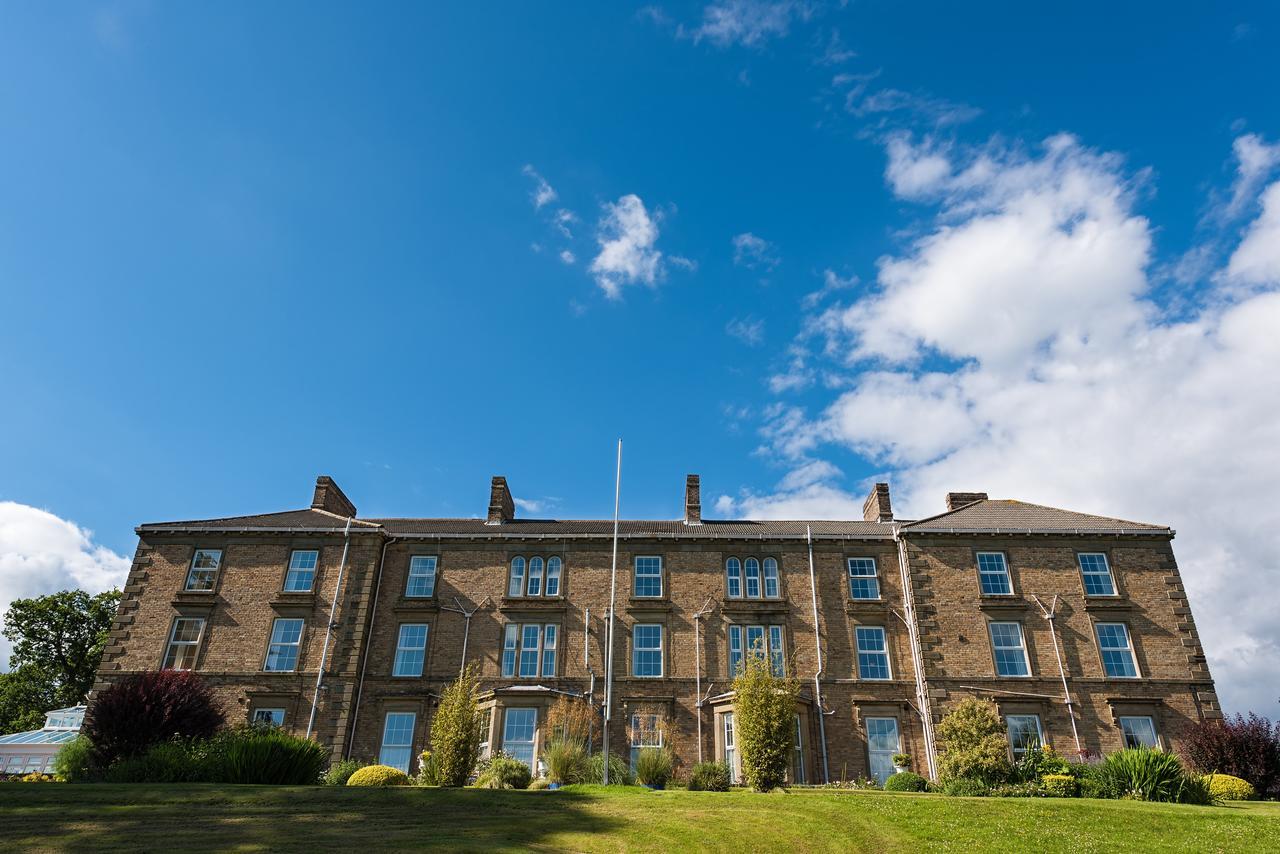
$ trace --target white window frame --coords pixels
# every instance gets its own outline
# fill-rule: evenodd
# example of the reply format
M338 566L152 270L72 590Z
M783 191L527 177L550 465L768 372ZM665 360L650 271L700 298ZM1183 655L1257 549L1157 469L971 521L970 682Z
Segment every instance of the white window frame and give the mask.
M665 626L661 623L635 623L632 628L632 674L633 678L656 679L664 678L665 671ZM640 652L650 653L657 652L658 670L657 674L640 674L638 666ZM637 642L638 629L647 629L652 628L657 630L658 645L656 650L652 647L640 647Z
M397 636L397 645L393 659L392 676L399 678L414 678L422 676L425 667L426 651L428 646L430 634L430 623L404 623L399 625ZM412 630L422 628L421 645L406 645L406 630ZM404 667L412 661L410 656L418 655L416 673L412 667Z
M1045 742L1041 719L1038 714L1010 714L1005 716L1007 733L1011 754L1015 762L1022 758L1031 745L1024 743L1019 747L1014 741L1013 734L1013 720L1018 718L1021 722L1029 719L1034 721L1035 728L1036 746L1044 748Z
M1127 624L1122 622L1097 622L1095 626L1095 638L1103 668L1104 677L1111 679L1138 679L1143 676L1137 660L1132 634ZM1129 662L1133 671L1132 675L1113 675L1108 671L1106 653L1124 651L1128 653ZM1101 629L1104 627L1119 626L1123 632L1125 641L1125 647L1104 647Z
M902 736L900 723L897 717L883 716L867 716L866 721L866 737L869 775L883 785L886 779L895 772L892 762L892 756L902 751ZM892 749L884 748L873 748L872 722L891 721L893 725L893 732L896 742ZM878 763L880 767L880 773L876 773Z
M762 596L766 599L780 599L780 567L777 559L773 557L766 557L761 560L763 577L763 585Z
M722 714L723 757L730 770L730 783L735 784L739 783L738 762L738 753L736 743L735 714L732 710Z
M885 681L892 680L893 676L892 664L889 654L887 628L883 626L861 626L855 626L855 642L857 657L857 670L859 680L868 681ZM863 655L882 657L884 664L885 676L866 676L863 672ZM864 632L877 632L881 645L881 649L863 648Z
M206 620L202 617L178 616L174 618L161 669L184 670L194 670L197 662L204 631L206 627ZM177 632L179 623L194 623L198 624L195 640L177 640ZM190 660L190 667L180 667L174 666L179 660L178 649L189 650ZM185 659L185 652L181 657Z
M988 636L992 651L992 657L996 677L1001 678L1012 678L1023 679L1032 677L1024 627L1020 621L989 621L988 626ZM1000 661L999 652L1015 649L1020 652L1025 673L1019 674L1006 674L1000 672ZM1001 645L997 644L995 626L1016 626L1018 646Z
M778 676L785 676L786 669L785 652L785 633L782 624L757 624L733 623L728 626L729 674L731 679L740 672L748 654L754 654L752 638L757 636L761 647L758 654L769 662L771 671Z
M739 599L743 597L743 572L741 559L729 556L726 560L726 594L728 598Z
M398 769L407 774L413 756L413 738L416 727L416 713L411 711L388 711L384 718L384 727L379 752L379 763ZM407 741L398 741L392 742L388 740L392 733L392 721L394 717L398 721L395 734L398 739L403 731L403 719L408 717ZM403 762L399 761L400 750L404 752ZM388 751L396 751L389 755Z
M219 549L196 548L194 552L190 564L183 592L211 593L215 590L223 556L223 551ZM214 564L213 568L196 566L202 555L213 555ZM208 586L195 586L196 579L203 576L208 574Z
M664 593L663 560L662 556L656 555L636 555L633 564L633 597L638 598L650 598L655 599L662 598ZM657 578L657 593L640 593L640 578L649 579ZM657 572L640 572L642 561L656 561ZM647 568L652 565L645 563Z
M406 583L405 598L426 599L434 597L438 574L438 555L417 554L410 557L409 568ZM415 591L415 582L421 582L425 587L425 592Z
M558 654L559 623L510 622L504 627L501 672L503 678L533 679L554 677ZM525 661L533 662L532 672L526 672ZM536 633L535 643L529 644L529 632Z
M792 767L793 783L804 783L808 781L805 771L804 740L801 715L797 714L795 718L795 750Z
M514 556L509 565L509 576L507 594L508 598L524 597L527 562L523 556Z
M254 725L266 725L279 728L284 726L286 714L284 708L280 707L256 707L251 710L250 719L250 723Z
M266 657L262 668L264 672L297 672L300 659L302 637L305 633L305 620L301 618L292 618L278 617L273 620ZM298 635L294 641L277 640L277 628L294 623L298 624ZM292 648L292 657L291 666L287 668L272 667L273 657L277 657L282 654L279 650ZM280 635L285 636L283 630Z
M546 575L543 587L544 597L556 597L560 596L561 579L563 570L563 560L558 556L551 556L546 559Z
M1003 551L978 551L975 558L978 569L980 596L1013 596L1012 580L1007 557ZM1005 590L992 592L986 590L985 576L991 576L1002 578ZM999 557L999 570L983 569L983 557Z
M630 767L633 772L636 766L636 762L640 750L648 748L661 748L665 746L664 728L662 724L664 718L660 714L648 712L635 712L631 715L630 726ZM642 720L650 722L650 727L643 727Z
M1125 748L1148 746L1155 749L1163 749L1160 741L1159 732L1154 717L1150 715L1126 715L1118 717L1122 736L1122 742ZM1138 738L1134 738L1135 743L1131 745L1130 740L1131 731L1129 723L1143 720L1149 727L1152 741L1151 745L1144 745ZM1140 735L1135 731L1133 735Z
M319 558L319 549L296 549L291 551L290 558L283 589L284 592L308 593L313 592L315 576L318 570ZM305 577L306 581L305 587L296 585L297 580ZM304 562L308 556L310 560L310 566L299 565Z
M1076 557L1081 573L1082 583L1086 597L1116 598L1119 594L1107 554L1103 552L1079 552ZM1096 578L1105 578L1106 585L1110 588L1110 592L1092 592L1089 588L1090 575ZM1101 558L1101 572L1095 567L1086 570L1086 558Z
M878 563L874 557L848 557L846 561L850 599L854 601L881 601L881 593L878 572ZM855 591L855 581L867 583L868 581L874 590L875 596L860 596ZM869 575L864 571L868 563L871 571ZM859 570L855 573L855 567Z
M763 584L762 572L760 560L755 557L748 557L743 560L744 594L744 598L751 599L761 599Z
M508 707L503 710L502 750L510 755L515 755L510 748L518 744L522 749L527 743L530 756L528 764L532 772L536 772L538 763L538 728L539 710L535 707L520 707ZM510 716L513 712L526 713L532 714L532 728L529 740L511 740L508 736L508 727L511 720Z
M546 560L540 556L534 555L529 558L527 563L526 588L525 595L529 597L542 597Z

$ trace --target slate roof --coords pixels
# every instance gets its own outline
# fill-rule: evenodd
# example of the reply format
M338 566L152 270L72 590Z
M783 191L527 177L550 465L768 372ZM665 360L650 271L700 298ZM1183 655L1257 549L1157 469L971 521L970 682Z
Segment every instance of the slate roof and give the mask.
M992 500L988 499L975 502L940 515L902 525L903 532L956 533L1047 533L1162 534L1173 533L1168 527L1076 512L1014 500Z

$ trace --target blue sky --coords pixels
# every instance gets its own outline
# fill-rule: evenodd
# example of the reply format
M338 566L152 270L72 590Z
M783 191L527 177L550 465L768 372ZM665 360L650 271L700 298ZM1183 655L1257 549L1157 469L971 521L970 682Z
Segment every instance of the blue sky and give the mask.
M1243 621L1232 603L1241 583L1278 589L1274 505L1275 455L1268 327L1280 274L1271 239L1280 235L1280 194L1267 206L1280 158L1280 105L1273 90L1280 15L1272 4L827 4L730 0L696 4L382 4L14 4L0 6L0 395L0 499L74 525L74 560L131 553L135 523L301 507L318 472L333 475L366 515L480 515L490 474L505 473L530 516L601 517L611 512L613 440L624 437L624 515L677 517L684 473L701 472L708 515L850 515L872 479L888 478L905 513L937 512L945 489L974 489L1172 525L1218 679L1244 685L1232 666L1279 669L1280 637L1263 612ZM1136 408L1133 387L1173 392ZM1275 701L1239 688L1236 706ZM1082 430L1071 414L1114 427Z

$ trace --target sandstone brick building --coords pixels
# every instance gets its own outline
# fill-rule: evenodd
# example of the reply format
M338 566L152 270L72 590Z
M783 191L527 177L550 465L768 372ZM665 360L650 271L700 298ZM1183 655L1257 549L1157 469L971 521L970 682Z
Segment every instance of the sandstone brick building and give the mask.
M685 765L714 757L736 762L731 682L735 664L755 650L800 681L793 780L813 782L890 774L892 753L908 752L922 773L933 768L932 726L958 698L975 695L993 698L1008 721L1013 753L1037 738L1066 755L1109 752L1137 742L1176 748L1187 725L1221 713L1172 550L1170 529L966 493L948 494L945 513L920 521L894 521L887 484L876 484L858 521L714 521L701 519L698 477L686 482L684 519L620 522L612 747L618 753L665 738ZM613 522L517 519L505 478L494 477L486 519L363 518L330 477L320 477L307 509L218 519L141 525L139 545L100 674L100 685L122 674L165 667L194 668L214 685L232 720L269 720L329 744L335 757L377 759L412 770L427 742L438 692L470 661L482 671L490 747L534 760L545 737L545 712L562 695L603 700Z

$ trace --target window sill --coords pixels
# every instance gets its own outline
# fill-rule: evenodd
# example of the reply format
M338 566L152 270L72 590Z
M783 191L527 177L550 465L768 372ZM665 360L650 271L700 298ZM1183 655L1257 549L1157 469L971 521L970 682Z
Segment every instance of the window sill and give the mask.
M790 603L781 599L732 599L726 598L721 605L721 610L726 613L743 613L747 614L760 613L770 613L789 612L792 607Z
M310 607L314 606L316 598L314 592L282 592L277 592L269 604L274 607L286 606L285 607L293 606Z
M625 606L627 613L644 612L670 612L674 610L673 602L666 598L631 597Z
M538 612L551 611L562 612L568 609L568 602L561 597L503 597L500 601L499 610L503 612L524 611L534 611Z
M215 596L212 592L202 592L198 593L184 592L177 592L170 603L175 606L200 606L211 609L215 604L217 600Z

